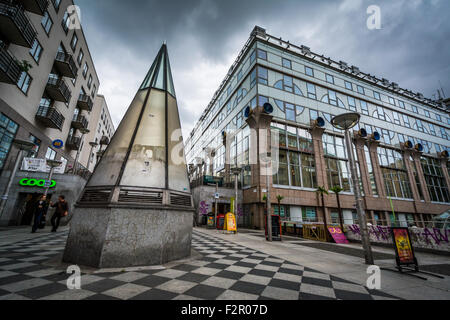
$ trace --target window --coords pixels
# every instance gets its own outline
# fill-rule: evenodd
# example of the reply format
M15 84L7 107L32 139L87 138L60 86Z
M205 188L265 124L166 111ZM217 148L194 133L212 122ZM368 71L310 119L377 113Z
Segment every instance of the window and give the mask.
M308 83L307 84L307 89L308 97L312 99L316 99L316 90L315 85Z
M399 100L398 101L398 105L403 109L405 109L405 105L403 101Z
M257 51L258 58L263 60L267 60L267 52L263 50L259 49Z
M356 102L354 98L352 97L348 97L348 99L349 109L353 111L356 111Z
M27 94L31 83L32 82L32 78L30 76L27 72L23 71L18 81L17 85L21 91L25 94Z
M361 95L365 95L365 91L364 87L360 86L361 85L357 85L357 89L358 93L363 94Z
M434 125L429 123L429 127L430 133L434 136L436 136L436 132L435 127Z
M254 49L250 57L250 63L253 63L256 59L256 52Z
M449 140L449 137L448 136L445 128L440 127L440 129L441 137L447 140Z
M364 101L360 101L361 109L363 114L368 115L369 115L369 110L366 102Z
M289 60L284 58L283 57L282 62L283 67L290 69L292 69L292 62Z
M49 35L50 32L53 24L53 22L48 13L48 11L47 10L44 14L44 16L41 21L41 25L42 25L47 35Z
M38 64L43 50L41 45L37 39L35 39L35 40L32 47L30 51L29 51L34 60L35 60Z
M268 85L268 70L264 68L260 67L258 67L258 83L266 85Z
M60 6L61 0L53 0L52 2L54 7L56 11L58 11Z
M442 122L442 119L440 115L438 114L436 114L436 120L440 122Z
M257 70L255 67L252 72L250 76L250 88L253 88L254 87L256 83L256 78Z
M328 90L328 100L329 98L328 102L329 104L337 106L337 99L336 92L332 91L333 90Z
M91 88L93 79L92 76L93 75L90 75L88 81L87 85L89 89Z
M313 77L314 77L314 70L312 68L305 66L305 71L306 75Z
M66 33L67 34L69 29L70 21L70 17L68 12L66 11L63 17L62 24L63 29Z
M31 133L29 137L30 142L34 143L35 146L27 153L26 157L32 158L36 158L38 154L39 148L40 150L41 141L33 135Z
M323 144L325 159L327 166L327 175L330 187L339 186L344 189L344 191L351 192L350 177L347 165L347 160L345 147L343 138L326 134L323 134Z
M75 51L76 45L77 47L78 39L78 38L75 32L74 32L71 42L70 47L71 45L72 50Z
M96 92L97 89L95 84L94 83L93 89L91 94L92 98L95 98Z
M411 105L412 111L417 114L419 113L418 110L419 109L415 106Z
M329 83L334 84L334 77L328 74L326 74L326 81Z
M379 106L377 106L377 111L376 111L378 119L386 121L386 117L385 115L384 108Z
M240 81L241 80L243 76L242 69L238 72L237 77L237 81Z
M431 115L429 111L428 110L424 110L424 113L427 118L431 118Z
M353 91L353 86L351 82L345 81L345 85L346 89Z
M409 118L408 116L403 114L404 115L402 115L405 127L411 128L411 127L410 123Z
M388 97L389 101L389 103L395 106L395 102L394 98L390 97Z
M445 180L441 165L439 160L434 158L422 157L421 162L428 190L432 201L439 202L443 202L447 203L450 202L448 187Z
M84 55L84 54L82 49L81 48L77 58L77 62L80 67L83 59Z
M3 169L7 157L12 145L12 143L18 129L18 125L13 121L7 117L2 113L0 113L0 169Z
M412 194L411 187L407 173L406 168L403 157L401 153L395 150L379 147L378 152L380 166L383 174L386 191L388 197L412 199Z
M406 139L405 141L405 136L403 134L397 133L399 142L401 143L405 143Z
M381 100L380 94L378 92L374 91L373 92L374 98L378 100Z
M45 158L49 160L55 160L56 156L56 151L55 151L49 147L47 150Z
M400 125L401 125L399 113L394 111L391 113L393 114L394 122L395 124Z
M88 64L87 63L86 61L83 68L83 72L82 73L84 78L86 78L89 68Z

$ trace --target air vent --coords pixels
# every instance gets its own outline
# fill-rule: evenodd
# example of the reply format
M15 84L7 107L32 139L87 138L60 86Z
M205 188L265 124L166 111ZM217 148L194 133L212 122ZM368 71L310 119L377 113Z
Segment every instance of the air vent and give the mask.
M81 203L104 203L109 201L109 198L111 194L111 189L86 189L83 195L80 200Z
M147 204L162 205L163 199L163 192L153 191L131 190L125 190L121 189L119 196L118 203L138 203Z
M189 195L182 195L170 193L170 204L173 205L178 206L191 207L191 196Z

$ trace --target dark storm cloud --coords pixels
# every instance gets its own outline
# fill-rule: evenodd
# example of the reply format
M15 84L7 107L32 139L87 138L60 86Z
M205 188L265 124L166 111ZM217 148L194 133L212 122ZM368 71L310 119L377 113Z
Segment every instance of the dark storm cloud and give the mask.
M267 32L297 44L304 44L311 47L313 51L359 66L361 70L398 83L405 88L421 92L432 98L441 80L446 94L450 95L449 63L450 51L450 23L445 14L450 11L450 0L402 0L370 1L356 0L334 1L303 1L295 0L273 1L264 0L216 1L201 0L181 1L161 1L77 0L82 12L82 22L101 81L100 91L105 94L116 124L121 118L163 41L167 41L182 120L185 134L190 130L209 101L245 42L254 26L259 25L266 28ZM381 6L382 30L370 30L366 27L367 7L373 4Z

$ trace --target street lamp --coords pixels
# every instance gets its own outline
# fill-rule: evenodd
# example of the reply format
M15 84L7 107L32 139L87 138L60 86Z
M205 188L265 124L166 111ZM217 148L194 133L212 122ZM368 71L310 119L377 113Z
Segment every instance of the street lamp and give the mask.
M2 215L8 199L10 189L12 185L12 183L14 179L19 166L22 161L22 159L24 151L28 151L32 150L35 146L35 144L29 141L17 139L13 140L13 145L15 145L19 150L13 170L10 176L5 190L3 195L1 199L0 208L0 219Z
M62 163L62 161L56 160L51 160L47 159L46 162L47 164L50 168L49 174L46 182L45 187L44 195L47 196L49 189L51 185L54 168L59 167Z
M350 133L350 129L358 124L361 116L357 113L345 113L333 118L331 122L334 127L340 130L344 130L350 167L356 202L356 206L358 217L360 224L362 243L365 255L365 260L366 264L373 265L374 263L369 237L365 212L363 206L363 201L359 187L359 181L353 150L353 145Z
M85 128L80 128L82 129L79 129L82 135L80 141L80 145L77 151L76 157L74 163L73 170L73 174L76 175L78 164L78 162L81 151L83 144L84 135L88 134L91 131Z

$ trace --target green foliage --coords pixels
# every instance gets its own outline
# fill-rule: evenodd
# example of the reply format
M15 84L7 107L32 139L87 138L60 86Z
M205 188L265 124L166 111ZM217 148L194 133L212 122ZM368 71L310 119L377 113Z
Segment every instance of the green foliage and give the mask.
M338 194L342 192L343 191L345 190L339 186L338 187L337 185L333 187L329 190L336 194Z
M16 61L19 66L19 67L23 72L27 72L32 68L34 67L26 60L22 60L20 63L20 61Z
M323 186L318 186L316 192L319 194L324 195L324 194L328 195L329 193L327 189Z
M279 195L278 194L277 199L277 200L280 205L281 201L285 198L283 196Z

